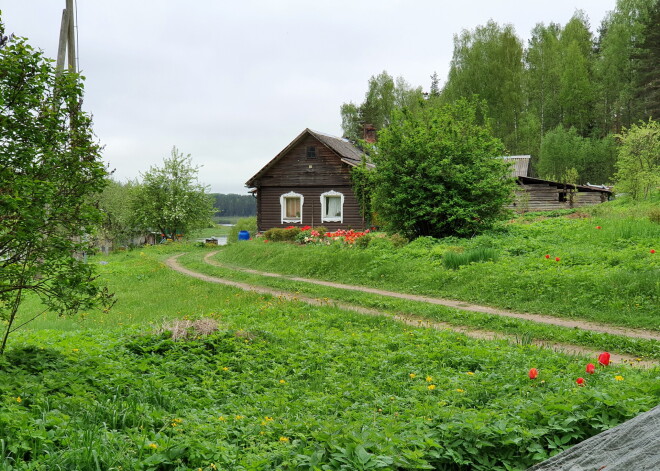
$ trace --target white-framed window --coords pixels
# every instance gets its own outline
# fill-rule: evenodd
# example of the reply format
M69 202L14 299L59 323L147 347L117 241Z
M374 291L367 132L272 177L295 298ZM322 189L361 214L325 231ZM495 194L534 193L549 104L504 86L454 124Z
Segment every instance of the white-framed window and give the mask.
M321 218L322 222L336 222L343 223L343 216L344 194L332 190L321 194L320 198L321 202Z
M302 223L303 206L304 198L302 194L291 192L284 194L280 196L281 212L281 220L282 224L287 223Z

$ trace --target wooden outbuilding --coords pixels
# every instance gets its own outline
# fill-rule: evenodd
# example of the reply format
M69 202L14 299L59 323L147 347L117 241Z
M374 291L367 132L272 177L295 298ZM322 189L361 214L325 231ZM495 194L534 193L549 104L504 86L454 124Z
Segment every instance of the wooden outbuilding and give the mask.
M609 200L612 195L612 190L602 185L579 185L557 182L528 176L530 155L502 157L511 164L512 174L516 179L518 186L515 192L515 201L508 207L518 212L543 211L572 208L598 204Z
M252 177L245 184L257 198L257 225L260 232L276 227L301 226L323 226L332 231L339 229L363 229L365 225L353 188L351 176L351 168L360 165L365 155L347 140L306 129Z

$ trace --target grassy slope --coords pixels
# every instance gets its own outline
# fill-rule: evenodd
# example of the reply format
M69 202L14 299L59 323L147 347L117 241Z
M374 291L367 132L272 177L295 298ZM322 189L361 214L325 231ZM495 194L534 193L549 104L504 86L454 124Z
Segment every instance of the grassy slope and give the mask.
M255 242L230 246L218 255L218 260L228 263L284 273L385 288L393 290L459 299L522 311L585 319L625 326L660 330L660 224L651 222L645 216L653 202L645 207L616 204L595 208L593 217L578 218L574 216L538 219L522 219L499 230L469 240L449 239L438 241L419 239L400 249L395 249L385 240L374 239L367 249L291 245ZM472 264L453 271L443 267L442 258L447 251L476 249L493 248L499 255L498 260ZM659 253L650 254L652 247Z
M528 346L472 340L461 335L407 327L388 320L273 299L191 279L166 269L160 260L182 247L174 245L111 255L99 268L119 301L111 313L88 313L83 320L59 320L46 317L12 337L8 357L0 362L0 396L4 404L0 417L0 465L17 469L250 469L311 469L324 463L330 469L368 469L368 465L405 469L427 465L439 469L501 469L523 469L559 450L652 407L660 396L657 371L640 371L621 366L600 368L583 389L575 386L575 377L583 375L586 360ZM223 329L210 339L175 344L162 337L147 334L150 322L183 317L212 317L220 321ZM531 382L525 373L532 366L540 369L540 377ZM26 304L23 316L35 311L36 305Z

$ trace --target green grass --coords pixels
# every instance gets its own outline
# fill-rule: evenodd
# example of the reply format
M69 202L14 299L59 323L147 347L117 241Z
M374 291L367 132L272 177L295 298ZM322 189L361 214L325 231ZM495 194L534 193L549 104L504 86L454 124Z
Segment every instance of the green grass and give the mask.
M204 252L192 252L178 259L185 266L198 272L227 279L288 291L312 298L331 300L379 310L385 313L395 314L404 313L436 321L445 322L454 326L469 327L474 329L498 332L512 336L519 336L535 340L577 345L595 349L602 349L647 358L660 359L660 342L652 340L639 339L604 333L600 333L565 327L552 326L525 320L460 310L444 306L387 297L378 295L322 286L279 278L265 277L207 264L202 261Z
M660 397L658 370L638 370L621 365L599 368L583 388L574 385L589 360L504 341L478 341L456 333L409 327L388 319L344 312L331 306L311 306L204 282L168 270L161 261L182 248L179 243L107 256L99 269L119 301L109 313L89 312L83 319L61 320L45 318L14 334L7 357L0 359L0 469L154 470L369 469L524 469L558 451L653 407ZM177 342L152 330L165 319L210 317L220 322L220 330L209 337ZM187 247L186 265L198 263L205 250ZM539 368L539 378L530 381L526 372L532 367ZM37 306L24 305L24 317Z
M470 239L453 239L435 240L423 237L397 250L387 239L373 238L366 249L336 245L326 246L303 246L281 243L264 244L255 242L227 247L218 257L219 261L263 270L440 297L445 297L520 311L589 320L623 326L660 330L660 226L642 217L633 219L621 212L607 213L601 208L599 215L586 218L565 217L524 219L520 222L504 225L498 230ZM446 268L456 252L498 254L497 259L470 262ZM657 253L649 253L654 247Z
M660 401L660 370L614 365L599 367L593 377L585 372L585 364L596 359L566 355L529 345L534 337L646 354L658 359L658 342L632 340L464 312L448 308L251 275L206 265L201 260L208 250L189 244L167 244L90 259L118 300L110 312L88 312L65 320L48 313L10 336L8 353L0 361L0 470L253 470L375 469L522 470L574 444L650 409ZM615 220L629 217L616 206L589 219L538 218L469 240L420 240L396 250L388 241L374 237L366 249L248 242L224 248L218 258L256 268L351 281L402 291L464 293L483 284L485 299L504 298L503 304L565 307L593 303L592 307L562 313L577 316L603 310L600 318L612 320L612 298L620 296L621 314L642 313L635 322L650 325L659 313L650 307L659 262L646 250L658 238L644 223L623 234ZM388 319L345 312L331 305L315 306L273 298L191 278L168 269L162 260L185 250L180 262L196 270L299 292L312 297L329 297L390 312L406 312L451 323L518 334L519 343L475 340L452 332L406 326ZM220 329L209 336L176 342L155 330L170 319L213 318ZM476 261L452 270L442 266L446 252L494 249L497 260ZM38 302L29 298L19 313L23 321L41 311ZM531 367L538 368L540 377L531 381L526 374ZM578 376L586 377L586 387L575 386ZM544 300L532 305L532 294Z

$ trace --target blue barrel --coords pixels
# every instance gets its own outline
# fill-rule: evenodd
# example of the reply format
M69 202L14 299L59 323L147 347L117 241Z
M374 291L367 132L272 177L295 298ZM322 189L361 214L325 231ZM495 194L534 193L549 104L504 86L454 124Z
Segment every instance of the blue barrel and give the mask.
M250 238L250 236L249 231L239 231L238 235L238 239L239 241L244 240L249 240Z

